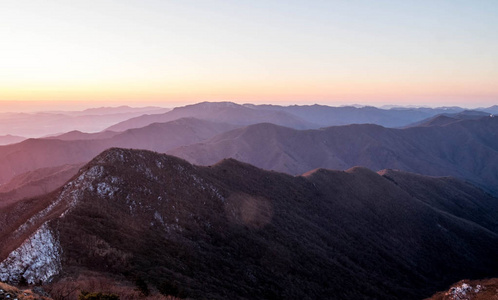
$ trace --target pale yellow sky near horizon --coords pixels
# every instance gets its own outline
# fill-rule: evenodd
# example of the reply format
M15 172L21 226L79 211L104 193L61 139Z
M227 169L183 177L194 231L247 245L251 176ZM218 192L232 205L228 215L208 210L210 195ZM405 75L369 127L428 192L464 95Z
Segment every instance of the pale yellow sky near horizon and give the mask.
M76 109L89 107L126 105L171 107L205 101L232 101L237 103L314 104L338 105L357 104L378 106L390 104L402 105L482 107L498 104L498 1L486 0L470 1L368 1L362 0L340 1L227 1L89 0L48 1L8 0L0 5L0 111L18 111L52 109Z

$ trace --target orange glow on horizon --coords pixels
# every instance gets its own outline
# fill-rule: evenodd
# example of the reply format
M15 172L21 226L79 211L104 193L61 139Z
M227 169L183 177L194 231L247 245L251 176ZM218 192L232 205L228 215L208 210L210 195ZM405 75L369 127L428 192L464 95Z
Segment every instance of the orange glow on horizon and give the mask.
M161 83L157 82L149 83L138 82L106 83L83 86L72 85L48 86L37 84L22 87L0 87L0 101L109 101L113 102L126 101L136 102L201 101L223 101L231 99L258 103L265 102L298 101L303 102L320 100L325 101L347 100L367 104L374 99L385 99L389 101L406 99L449 98L461 99L466 98L498 98L498 89L492 82L464 83L446 82L422 83L389 82L383 81L358 82L348 81L329 83L325 81L274 81L265 83L256 81L236 82L218 82L212 81Z
M164 103L169 106L204 101L227 101L261 103L311 103L336 104L358 103L368 105L390 104L473 105L478 101L486 105L498 103L498 76L496 3L412 2L374 3L370 1L336 3L332 1L281 3L223 1L204 6L188 1L105 1L97 5L85 2L65 2L49 0L42 3L12 1L2 6L0 17L5 25L0 27L0 36L3 42L0 60L0 101L76 101L92 103Z

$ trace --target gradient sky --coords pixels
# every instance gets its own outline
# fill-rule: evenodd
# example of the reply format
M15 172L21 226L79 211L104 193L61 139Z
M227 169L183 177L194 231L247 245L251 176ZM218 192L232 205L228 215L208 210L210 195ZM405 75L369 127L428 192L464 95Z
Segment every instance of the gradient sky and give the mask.
M194 102L227 100L237 102L297 104L314 103L337 105L352 103L375 105L390 104L409 105L455 105L474 107L498 104L498 0L400 1L269 1L231 1L101 0L61 1L5 0L0 2L0 102L4 106L43 100L68 104L89 101L93 106L118 104L171 106Z

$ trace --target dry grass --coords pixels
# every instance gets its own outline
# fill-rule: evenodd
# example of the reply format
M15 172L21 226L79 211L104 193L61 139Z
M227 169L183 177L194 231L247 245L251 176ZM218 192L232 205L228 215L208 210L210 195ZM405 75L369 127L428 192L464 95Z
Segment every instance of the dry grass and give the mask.
M66 278L55 283L44 286L45 290L49 293L54 300L77 300L79 294L83 291L94 293L100 292L108 294L113 294L118 295L120 300L151 300L155 299L162 300L172 300L179 299L174 297L161 295L158 291L152 290L149 296L143 295L133 284L121 278L112 278L109 276L93 272L86 272L81 274L76 278Z
M446 291L439 292L434 295L426 300L474 300L498 300L498 278L491 278L493 279L475 280L463 280L459 282L454 284ZM464 295L456 296L451 292L453 288L462 286L462 284L468 284L473 290L478 286L480 286L479 292L468 292Z
M8 294L10 295L9 299L28 300L51 300L51 298L41 296L35 293L30 289L27 289L23 290L7 284L3 283L0 282L0 289L3 290L3 295L0 295L1 300L2 299L1 296L5 296L4 297Z

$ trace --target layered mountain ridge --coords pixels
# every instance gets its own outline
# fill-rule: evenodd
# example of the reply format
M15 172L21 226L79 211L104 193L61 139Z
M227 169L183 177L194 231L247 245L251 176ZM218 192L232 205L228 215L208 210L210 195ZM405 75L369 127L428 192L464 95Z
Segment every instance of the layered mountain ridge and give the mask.
M498 119L493 117L483 117L478 119L462 120L442 125L412 127L403 129L393 129L370 124L337 126L313 130L297 130L268 123L251 125L236 129L240 126L186 118L164 123L154 123L142 128L132 129L120 133L110 132L91 134L72 133L59 139L55 137L48 139L31 139L18 144L0 147L0 161L3 167L0 171L0 183L6 183L15 176L42 168L87 162L100 152L111 147L136 148L168 153L186 159L195 164L208 165L230 157L253 164L261 168L294 174L300 174L314 168L345 169L359 165L375 170L389 168L429 175L442 176L450 175L467 180L494 193L498 193L497 146Z
M62 134L0 147L0 279L16 283L23 278L30 282L62 284L90 276L127 284L130 291L137 279L149 285L154 291L183 298L250 299L256 298L415 299L426 297L460 279L496 276L498 241L498 189L498 125L493 108L468 111L459 108L421 109L354 107L241 105L224 102L197 104L178 108L165 113L159 109L109 108L62 114L63 121L104 118L104 114L121 119L128 113L139 116L117 125L115 130L89 133L76 130ZM35 115L52 122L59 112ZM182 158L145 151L121 148L145 149L172 154ZM370 123L375 123L325 127L331 124ZM156 115L142 115L151 111Z
M369 106L361 107L346 106L342 107L335 107L323 105L294 105L288 106L270 105L238 104L231 102L203 102L175 108L171 111L161 114L139 116L119 123L109 127L108 130L119 131L146 126L152 123L161 122L167 122L176 119L188 117L211 121L229 123L243 126L252 124L269 122L282 126L298 129L314 129L325 127L352 124L375 124L387 127L402 127L442 114L457 114L463 112L464 108L454 107L430 108L399 108L383 109ZM480 111L477 113L493 114L494 107L482 108L485 113Z
M177 295L195 298L238 299L259 298L321 298L354 299L362 298L405 299L421 299L464 277L479 277L496 275L498 264L495 257L498 247L498 200L468 184L454 178L435 178L391 170L376 173L366 168L357 167L344 171L317 169L302 176L294 176L260 169L233 159L225 159L210 167L198 167L176 157L144 151L113 148L102 153L81 169L76 176L58 190L43 197L21 201L1 210L0 238L5 242L0 250L0 279L15 281L21 276L31 281L72 276L84 270L116 274L132 278L138 276L164 291L176 291Z
M318 125L300 118L292 114L282 111L261 110L248 107L230 102L204 102L175 108L163 114L153 115L145 115L129 119L109 127L108 130L113 131L122 131L134 128L144 127L153 123L162 123L171 121L182 118L194 118L214 122L228 123L241 126L265 122L271 122L283 126L302 129L319 127Z
M165 123L154 123L142 128L129 129L123 132L115 133L104 132L107 137L103 138L102 133L84 134L75 132L63 135L61 140L56 137L45 139L30 139L17 144L0 147L0 162L3 167L0 171L0 183L5 183L20 174L42 168L60 166L66 164L74 164L85 163L104 150L113 147L136 148L164 152L177 147L202 141L218 134L239 127L235 125L212 122L189 118L184 118Z
M269 123L252 125L224 133L203 142L168 151L168 153L181 157L195 164L210 165L224 158L231 157L268 170L274 170L291 174L300 174L314 168L347 169L357 165L364 166L374 170L379 170L387 168L396 169L428 175L441 176L450 175L470 181L494 193L498 193L498 117L482 117L477 119L461 120L440 126L425 126L402 129L394 129L370 124L337 126L313 130L298 130L282 127Z

